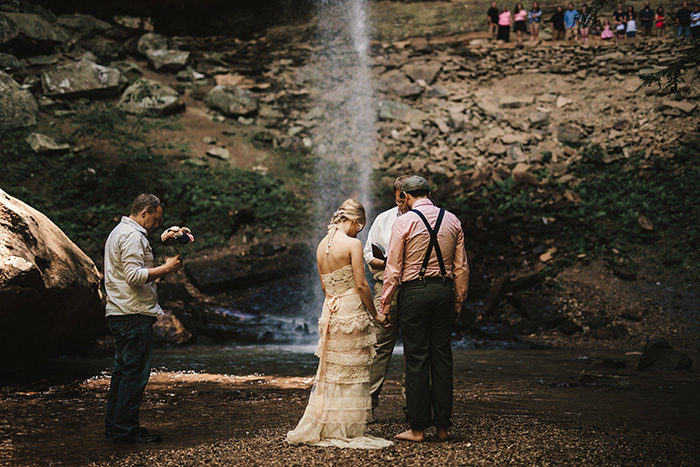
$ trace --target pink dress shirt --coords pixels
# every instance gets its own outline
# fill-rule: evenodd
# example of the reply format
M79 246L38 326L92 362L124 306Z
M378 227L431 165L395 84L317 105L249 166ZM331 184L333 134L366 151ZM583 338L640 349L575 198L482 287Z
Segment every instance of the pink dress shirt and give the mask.
M419 274L430 240L430 236L423 222L417 214L409 212L397 218L393 225L388 249L381 301L382 305L391 302L398 284L419 278ZM464 234L459 219L452 213L446 211L437 235L447 274L454 282L456 304L461 305L466 298L468 292L469 270L464 243ZM415 201L412 208L422 212L433 228L440 210L427 197ZM440 269L435 250L432 251L425 277L440 277Z

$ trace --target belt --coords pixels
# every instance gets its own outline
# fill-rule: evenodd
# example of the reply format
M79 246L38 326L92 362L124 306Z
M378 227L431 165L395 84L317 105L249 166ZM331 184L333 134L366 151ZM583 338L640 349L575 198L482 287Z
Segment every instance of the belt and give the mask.
M401 283L401 287L419 285L425 286L426 284L438 283L442 284L446 286L454 284L452 278L445 276L446 277L438 276L432 276L428 277L419 278Z

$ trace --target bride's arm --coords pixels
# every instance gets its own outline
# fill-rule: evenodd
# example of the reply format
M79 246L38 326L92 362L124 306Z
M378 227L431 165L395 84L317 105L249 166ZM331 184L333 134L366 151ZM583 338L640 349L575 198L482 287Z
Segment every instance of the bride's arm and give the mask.
M377 311L375 307L371 291L365 276L364 262L364 258L361 241L353 239L350 250L351 262L356 286L362 302L374 319L381 323L385 321L385 316Z

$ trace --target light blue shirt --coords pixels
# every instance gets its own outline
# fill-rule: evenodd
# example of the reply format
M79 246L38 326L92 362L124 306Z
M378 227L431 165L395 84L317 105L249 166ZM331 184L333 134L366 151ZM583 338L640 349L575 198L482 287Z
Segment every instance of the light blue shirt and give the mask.
M566 28L569 29L573 28L576 23L576 16L578 15L578 11L574 9L573 10L569 10L567 9L564 13L564 20Z

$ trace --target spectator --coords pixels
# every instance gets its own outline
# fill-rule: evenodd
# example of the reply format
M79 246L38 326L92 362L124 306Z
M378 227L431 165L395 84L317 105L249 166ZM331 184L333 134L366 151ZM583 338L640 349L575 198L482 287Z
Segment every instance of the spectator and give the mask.
M629 5L626 20L626 34L627 38L634 38L636 35L636 18L637 16L633 6Z
M610 26L609 20L607 18L603 20L603 28L600 36L601 40L609 40L613 38L613 33Z
M498 34L497 39L505 42L509 42L510 34L510 28L513 23L513 19L512 14L508 10L506 5L503 5L500 12L498 19Z
M566 39L569 40L573 39L576 40L578 39L577 30L576 23L577 25L577 19L578 11L574 8L573 3L569 2L567 6L567 9L564 13L564 20L566 28Z
M662 38L664 34L665 24L664 10L662 6L659 6L657 9L655 19L655 25L658 38Z
M538 39L542 11L540 7L538 2L533 2L532 9L528 13L528 19L530 26L531 40L534 41Z
M557 9L550 19L551 25L553 32L553 41L560 41L564 39L566 30L564 20L564 14L562 6L557 6Z
M613 14L614 21L616 34L616 43L625 38L626 33L626 23L627 13L623 9L622 4L618 4L616 10Z
M582 43L586 44L588 41L590 21L587 5L584 4L581 9L579 23L579 30L581 37Z
M598 37L601 35L602 31L602 26L600 18L596 17L595 21L594 21L592 26L593 32L594 37Z
M497 7L497 3L495 1L491 3L491 7L487 10L487 15L489 23L489 30L492 40L495 40L498 28L498 21L499 11Z
M642 30L642 33L645 38L651 37L652 28L654 17L654 13L650 6L650 2L646 1L644 8L640 12L638 16Z
M700 7L695 3L693 10L693 12L690 17L691 19L691 25L690 29L691 33L691 37L695 40L700 40Z
M526 24L527 12L524 8L522 3L517 3L514 10L514 32L516 32L518 39L518 44L522 46L523 34L527 32Z
M690 15L691 13L687 6L687 2L683 2L682 7L676 14L675 18L678 23L678 37L688 38L690 35Z

